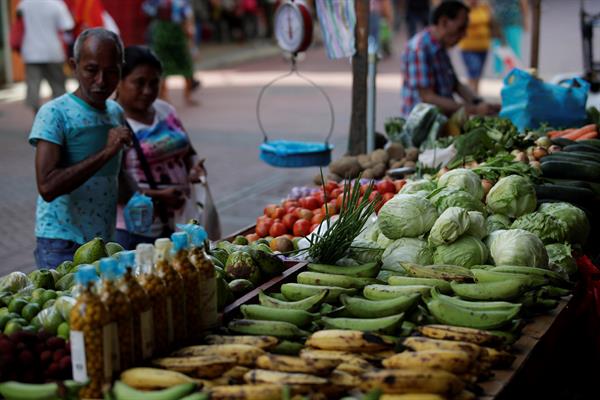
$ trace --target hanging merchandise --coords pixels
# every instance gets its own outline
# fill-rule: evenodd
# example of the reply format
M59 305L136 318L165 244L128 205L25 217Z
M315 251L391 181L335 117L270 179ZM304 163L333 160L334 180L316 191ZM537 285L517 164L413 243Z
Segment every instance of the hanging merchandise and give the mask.
M354 0L316 0L317 13L328 57L332 59L347 58L352 57L356 51L355 46L355 31L356 17Z

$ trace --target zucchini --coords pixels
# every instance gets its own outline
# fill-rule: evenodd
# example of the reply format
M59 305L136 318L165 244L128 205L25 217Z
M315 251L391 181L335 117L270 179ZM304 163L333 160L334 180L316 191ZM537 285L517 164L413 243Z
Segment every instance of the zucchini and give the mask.
M567 146L572 144L576 144L576 142L566 138L559 137L551 139L551 142L554 144L562 147Z
M593 190L590 183L585 181L577 180L559 179L553 178L549 178L547 179L551 184L572 187L577 187L587 189L591 189Z
M559 160L571 160L575 162L580 160L600 163L600 155L596 155L588 152L572 152L562 151L560 152L553 153L544 157L539 161L547 160L545 159L552 160L554 159Z
M595 196L594 192L590 189L572 186L551 184L545 184L543 185L535 185L536 196L540 198L552 199L559 200L571 203L576 203L587 204L594 201Z
M549 178L569 179L578 180L582 180L594 182L600 182L600 166L596 163L590 163L582 161L574 162L566 161L551 160L541 163L541 168L543 176Z
M593 146L600 149L600 139L586 139L584 140L580 140L575 143L579 144L582 144L590 146Z
M564 147L562 151L572 152L570 151L579 152L588 152L596 154L598 154L600 158L600 148L598 148L594 146L582 144L571 144Z

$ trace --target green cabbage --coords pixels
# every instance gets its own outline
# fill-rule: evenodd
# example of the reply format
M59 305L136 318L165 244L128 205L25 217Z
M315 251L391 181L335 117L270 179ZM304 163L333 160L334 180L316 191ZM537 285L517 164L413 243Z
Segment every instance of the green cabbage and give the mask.
M491 189L487 196L486 201L488 207L495 213L505 215L512 218L516 218L522 215L530 213L536 209L537 201L534 187L528 178L517 175L510 175L499 180Z
M403 270L399 263L408 262L423 265L431 264L433 260L432 250L424 240L413 238L401 238L391 243L384 252L382 258L382 269L394 270L397 271L403 271Z
M32 283L27 276L27 275L22 272L16 271L11 273L0 279L0 291L7 291L12 293L16 293L23 289L27 287L32 286Z
M446 264L462 266L467 268L476 265L484 264L487 260L489 254L488 249L482 241L475 237L467 235L464 235L454 242L450 244L438 246L434 253L434 264Z
M522 229L535 234L546 244L553 243L562 242L566 239L567 233L567 225L562 221L550 215L537 212L524 215L515 220L511 226L511 229Z
M432 203L437 207L439 213L450 207L460 207L472 211L477 211L485 213L485 206L481 201L471 195L470 193L460 189L447 187L437 191L432 194L431 199Z
M412 181L407 182L401 189L398 193L405 194L414 194L418 192L423 191L430 192L436 189L436 185L433 181L425 179L420 180Z
M484 193L480 178L476 173L469 169L458 168L450 171L441 176L438 181L438 187L449 187L463 190L471 194L474 198L479 199L483 198Z
M429 235L429 243L433 245L449 244L453 242L469 228L470 222L469 216L467 210L459 207L450 207L441 214L435 222Z
M349 257L359 263L366 263L375 261L379 261L381 259L384 248L380 247L376 242L363 240L354 240L349 250Z
M469 221L470 219L469 227L466 232L469 235L482 239L486 237L487 235L486 220L484 216L481 212L475 211L469 211L468 213Z
M538 211L545 214L550 215L560 220L566 224L567 230L567 239L572 243L584 244L587 240L590 230L590 224L584 211L569 203L560 202L558 203L547 203L541 204Z
M409 194L398 194L381 207L378 217L378 223L381 231L388 239L398 239L406 237L417 237L429 231L433 225L438 216L436 209L428 200L418 196Z
M491 214L486 220L486 225L487 235L489 235L493 232L499 230L504 230L510 228L511 222L509 218L503 215L499 214Z
M490 249L491 257L495 265L526 266L530 267L547 268L548 264L548 255L543 243L535 234L521 229L512 229L508 230L499 230L492 233L488 238L488 246Z
M546 250L549 258L549 269L568 276L574 275L578 271L577 264L572 254L571 246L563 243L554 243L546 246Z

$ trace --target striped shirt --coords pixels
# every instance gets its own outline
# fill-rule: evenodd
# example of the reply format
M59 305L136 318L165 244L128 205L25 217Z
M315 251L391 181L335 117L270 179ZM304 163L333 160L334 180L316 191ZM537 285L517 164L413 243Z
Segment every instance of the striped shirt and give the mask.
M432 88L437 95L445 97L452 98L457 84L457 79L450 59L444 47L432 35L431 30L428 28L412 37L402 55L402 66L403 84L401 93L402 99L402 114L406 117L421 100L419 96L419 88Z

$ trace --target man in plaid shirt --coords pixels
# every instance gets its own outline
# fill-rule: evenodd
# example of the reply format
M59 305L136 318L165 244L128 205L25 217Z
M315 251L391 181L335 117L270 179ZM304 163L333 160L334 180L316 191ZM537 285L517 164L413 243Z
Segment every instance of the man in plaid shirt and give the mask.
M469 114L488 115L498 113L498 107L484 102L465 85L458 80L447 52L448 48L455 46L465 35L468 22L468 7L460 1L451 0L442 2L433 12L431 25L411 39L402 55L402 72L403 76L402 99L402 115L407 116L418 102L424 102L436 105L446 114L450 115L463 106ZM464 100L464 104L457 102L454 97L455 92Z

